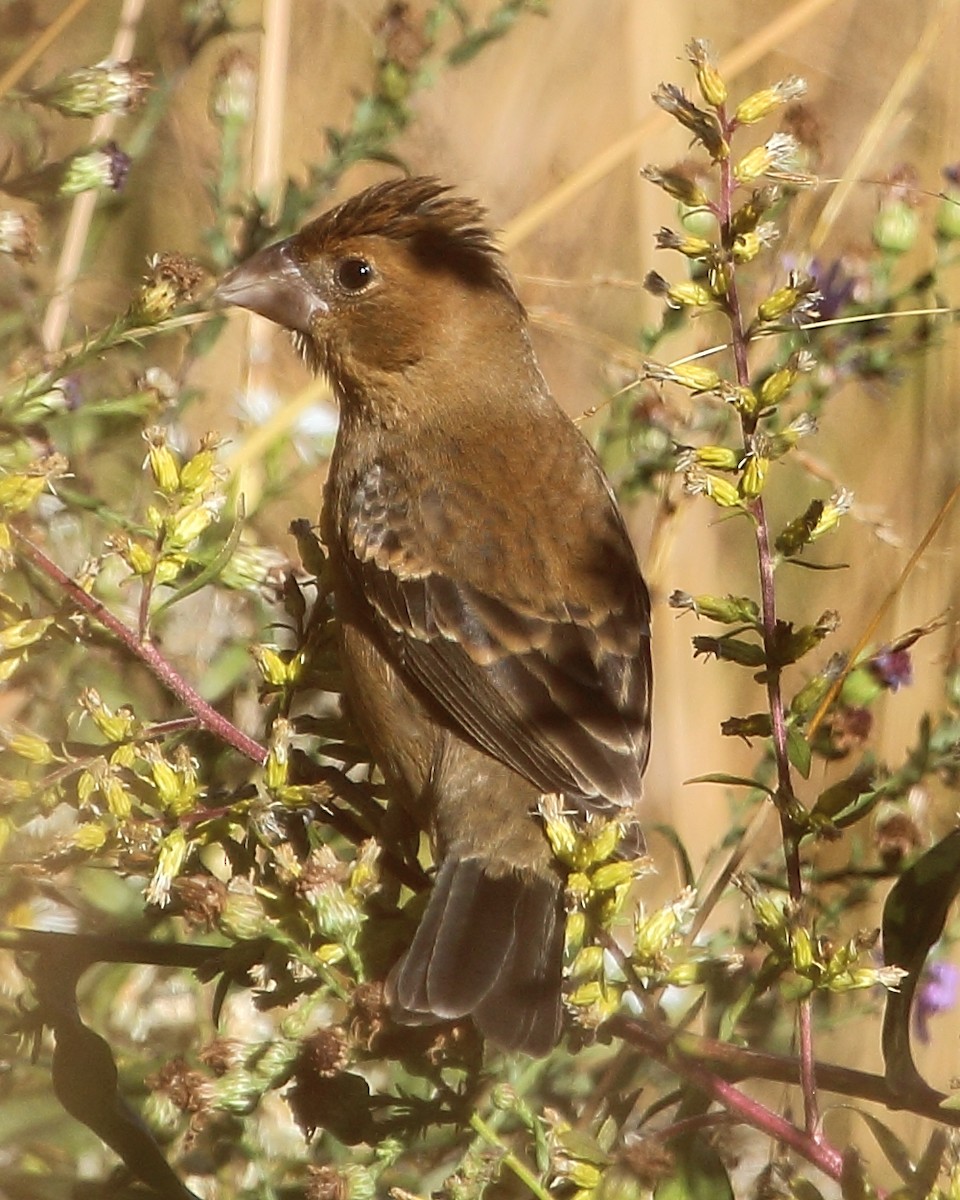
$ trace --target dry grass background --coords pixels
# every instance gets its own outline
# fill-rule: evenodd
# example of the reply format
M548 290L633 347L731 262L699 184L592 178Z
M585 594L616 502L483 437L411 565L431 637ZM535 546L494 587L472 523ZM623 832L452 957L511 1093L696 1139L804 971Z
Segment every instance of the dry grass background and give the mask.
M853 161L859 177L823 221L819 218L835 190L826 184L806 200L780 249L831 256L866 239L879 190L869 184L905 160L916 166L923 187L938 190L940 166L960 158L960 81L956 67L960 5L948 0L553 0L548 19L526 17L507 39L415 98L416 119L396 149L414 171L437 174L484 201L501 230L523 295L537 321L535 336L547 376L565 408L574 415L602 400L607 344L632 348L637 325L657 310L643 291L601 283L612 276L637 282L652 268L671 269L652 249L655 229L676 219L668 202L637 175L641 164L673 162L687 150L677 127L655 117L649 94L661 79L690 84L682 47L693 35L708 38L722 59L734 59L731 90L739 96L790 73L803 75L823 131L822 177L840 177ZM810 620L826 608L840 609L845 643L852 643L956 480L959 466L957 334L945 326L941 347L911 368L898 389L849 387L831 400L809 454L854 493L872 523L848 521L828 555L853 564L850 572L784 577L784 615ZM719 736L721 719L761 707L754 685L735 667L692 661L692 618L677 619L664 606L670 591L752 591L755 576L744 526L716 521L708 504L684 501L668 518L649 497L629 515L656 596L656 735L647 791L652 812L675 825L699 868L724 834L731 798L717 786L684 786L684 779L709 771L748 771L754 753ZM127 204L104 238L95 226L71 316L72 328L99 322L129 292L147 254L169 249L201 254L200 228L210 215L206 189L215 148L206 99L225 46L215 42L188 71L168 36L175 0L147 0L137 32L137 55L160 64L157 82L174 88L169 110L132 179ZM262 183L302 174L324 151L324 127L344 124L356 93L368 85L381 0L248 0L234 10L243 31L229 40L255 58L290 25L288 61L275 60L273 80L281 99L250 147ZM213 353L201 361L194 381L208 390L207 404L192 417L198 430L213 426L232 438L239 454L255 432L238 421L236 394L252 380L293 397L308 381L282 336L254 329L238 316ZM901 594L881 637L918 625L957 603L957 517L948 522ZM944 652L956 640L954 615L945 633L917 647L915 686L886 700L877 729L880 756L896 759L912 739L919 713L938 704ZM36 77L108 54L121 6L111 0L94 0L43 58ZM945 1086L960 1066L957 1023L941 1020L920 1065L936 1086ZM261 535L290 550L284 527L289 516L317 512L320 477L304 493L271 510ZM799 509L812 484L793 464L776 469L773 519ZM875 1023L842 1034L842 1059L849 1065L879 1065ZM386 175L389 168L363 164L347 173L343 195ZM669 347L676 356L716 340L706 323ZM937 829L954 822L955 797L935 797ZM831 779L818 765L806 791L811 798ZM35 6L44 22L63 9L59 1ZM84 129L58 122L56 137L83 137ZM247 487L257 488L255 454L250 456ZM464 7L479 14L491 7L483 0L468 0ZM174 365L178 351L172 344L156 353Z

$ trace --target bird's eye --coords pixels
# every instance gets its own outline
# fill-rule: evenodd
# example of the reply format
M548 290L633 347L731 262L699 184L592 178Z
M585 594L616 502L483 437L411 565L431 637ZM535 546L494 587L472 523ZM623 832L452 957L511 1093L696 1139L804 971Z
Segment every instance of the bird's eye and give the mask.
M347 257L337 265L335 274L337 283L346 290L352 292L358 292L363 290L373 281L375 274L372 264L365 259L358 257Z

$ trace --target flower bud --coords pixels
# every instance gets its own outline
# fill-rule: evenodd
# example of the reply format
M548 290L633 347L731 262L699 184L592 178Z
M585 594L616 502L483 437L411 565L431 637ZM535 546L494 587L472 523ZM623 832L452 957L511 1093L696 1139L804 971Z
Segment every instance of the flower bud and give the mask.
M696 140L700 142L715 161L725 158L729 152L729 148L725 142L719 122L714 114L702 110L692 103L681 88L673 84L660 84L653 94L653 99L656 104L691 132Z
M93 720L98 730L107 742L119 742L127 740L137 732L140 725L129 706L123 706L115 712L104 703L96 689L88 688L82 691L79 697L80 706Z
M687 307L713 307L716 303L716 296L708 286L693 280L689 280L671 284L656 272L650 272L644 282L645 286L652 294L664 298L670 307L676 309Z
M0 254L7 254L18 260L31 261L37 253L37 221L32 216L10 209L0 210Z
M670 607L691 610L698 616L728 624L756 624L759 619L759 605L748 597L728 595L722 598L706 594L700 594L694 597L684 593L674 592L668 600Z
M714 62L707 42L701 39L693 39L686 48L689 60L695 67L699 89L705 102L714 107L720 107L725 103L728 95L726 85L719 73Z
M810 540L813 541L835 528L841 519L852 507L853 499L853 493L845 489L841 489L830 498L824 505L820 515L810 534Z
M747 458L745 462L739 488L740 493L744 500L749 501L756 499L762 492L769 464L769 459L753 451Z
M215 80L212 101L213 116L226 123L247 124L252 120L255 112L258 77L256 62L250 55L238 49L233 49L221 59Z
M798 149L796 141L790 134L776 133L769 138L765 144L748 152L734 167L734 177L741 186L752 184L764 175L773 172L789 172L796 164Z
M94 821L85 823L76 827L73 832L73 842L79 849L89 852L95 852L106 844L108 832L102 823Z
M92 67L84 67L59 75L50 83L33 91L30 98L51 108L68 117L90 117L107 114L126 114L142 107L151 77L150 73L142 70L130 62L105 60Z
M259 936L267 922L261 901L254 891L253 886L246 880L238 877L231 880L219 919L219 923L225 933L239 940L246 940Z
M952 186L944 192L936 212L935 223L936 234L939 238L949 241L960 240L960 189ZM0 214L0 231L2 231L2 222L4 214ZM2 232L0 232L0 248L2 248Z
M689 208L703 208L709 204L709 198L707 194L689 174L679 169L663 169L648 165L641 170L641 175Z
M126 820L132 813L132 798L131 794L118 777L113 772L104 774L100 784L100 790L106 802L108 810L114 817L121 821Z
M217 434L209 432L202 437L197 451L183 466L181 473L181 485L185 490L206 495L214 486L219 486L222 479L222 471L217 465L217 453L223 443Z
M635 879L646 873L649 867L646 859L640 859L632 861L619 860L602 864L594 870L591 876L591 886L595 892L613 891L630 884Z
M647 363L644 373L647 378L657 381L674 382L698 394L710 392L719 387L721 381L716 371L712 368L696 362L689 362L666 365Z
M179 874L186 856L187 848L185 831L178 827L170 832L161 843L154 874L146 890L145 897L147 903L163 908L169 903L172 881Z
M801 77L791 76L773 86L761 90L745 98L735 109L735 120L740 124L747 125L755 123L765 118L778 108L803 95L807 89L806 83Z
M30 618L13 623L0 630L0 651L7 652L19 650L36 643L54 622L54 618Z
M131 166L131 159L112 141L100 147L73 157L68 162L58 189L59 196L69 197L91 190L122 190Z
M723 508L739 507L742 503L742 499L736 485L721 477L696 470L691 470L686 473L684 480L684 490L690 495L704 495L711 499L719 506Z
M813 946L811 937L808 931L801 926L792 931L790 941L792 962L794 969L798 974L805 975L811 971L814 961Z
M48 742L33 734L25 732L18 732L0 733L0 739L6 749L29 762L39 765L47 765L56 758Z
M881 251L891 254L902 254L912 249L916 242L920 229L920 218L916 209L905 200L897 199L882 205L873 225L872 236L874 243Z
M203 270L196 261L180 254L165 253L153 256L147 261L149 269L144 278L144 282L131 305L130 312L132 319L150 325L155 324L166 318L179 306L192 300L196 290L203 277Z
M149 447L147 461L159 489L167 496L176 492L180 487L179 466L176 457L168 446L165 430L158 426L150 426L144 432L143 436Z
M731 448L719 446L703 446L684 450L678 457L676 468L678 472L686 472L696 467L710 468L714 470L735 471L740 467L742 457L741 453Z
M656 236L655 240L657 249L675 250L688 258L696 260L704 259L716 254L717 250L716 244L706 238L690 235L681 235L663 226Z
M578 981L586 981L601 975L603 966L604 948L595 944L581 949L574 959L569 972L571 979Z

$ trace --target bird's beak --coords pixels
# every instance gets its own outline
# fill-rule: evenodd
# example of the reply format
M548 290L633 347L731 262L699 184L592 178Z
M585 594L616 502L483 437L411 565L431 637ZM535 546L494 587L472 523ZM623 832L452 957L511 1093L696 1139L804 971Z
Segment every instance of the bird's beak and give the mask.
M248 309L292 331L308 334L312 333L312 321L315 316L329 311L329 307L318 293L315 286L306 278L288 239L263 249L225 275L213 293L212 303L216 305L233 305Z

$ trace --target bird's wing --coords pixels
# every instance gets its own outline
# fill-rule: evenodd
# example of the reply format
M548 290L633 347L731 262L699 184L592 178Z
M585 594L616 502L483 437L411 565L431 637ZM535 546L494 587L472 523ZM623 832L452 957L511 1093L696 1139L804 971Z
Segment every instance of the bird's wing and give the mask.
M588 807L628 806L637 800L648 751L651 671L649 643L649 602L626 531L614 509L616 537L605 539L603 574L609 576L608 601L598 608L567 597L547 603L510 601L455 576L443 563L444 556L382 470L373 470L354 492L346 522L345 568L360 602L366 604L397 670L424 690L441 718L545 792L563 792ZM536 580L527 582L526 594L537 594Z

